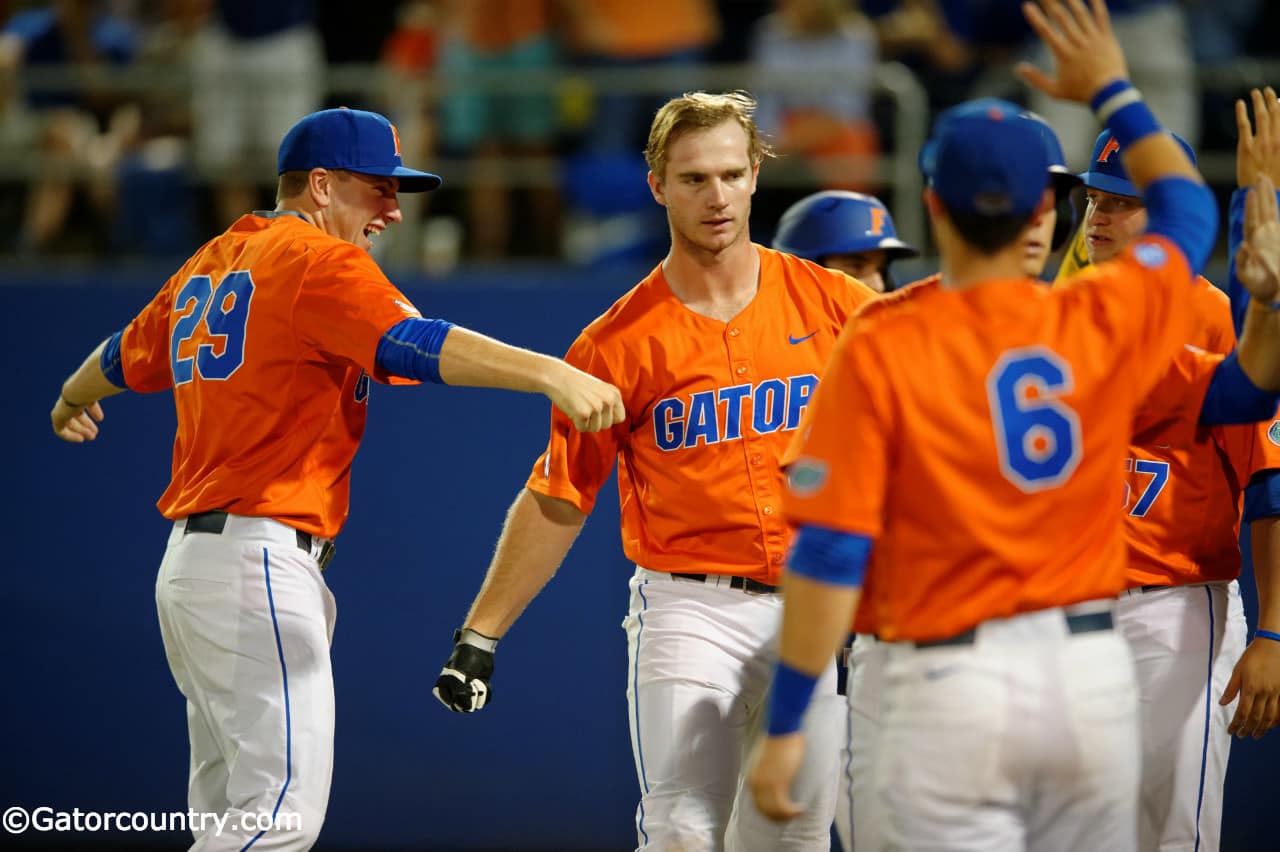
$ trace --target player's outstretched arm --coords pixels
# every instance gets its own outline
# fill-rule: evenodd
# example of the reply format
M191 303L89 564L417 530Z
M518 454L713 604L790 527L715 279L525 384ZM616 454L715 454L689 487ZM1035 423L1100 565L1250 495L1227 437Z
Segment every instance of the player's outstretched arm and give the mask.
M1235 259L1235 276L1251 297L1246 311L1237 355L1241 369L1255 386L1273 393L1280 392L1280 313L1275 306L1280 295L1280 208L1271 178L1265 173L1259 175L1245 202L1244 240L1238 248Z
M1239 703L1228 729L1229 735L1259 738L1280 721L1280 643L1276 637L1280 637L1280 583L1275 568L1280 562L1280 517L1257 518L1250 526L1252 553L1259 605L1257 633L1245 650L1235 667L1221 700L1224 706L1239 697Z
M1249 95L1256 126L1250 121L1249 109L1243 99L1236 101L1236 118L1238 134L1236 167L1237 189L1231 198L1228 221L1228 251L1229 263L1227 291L1231 301L1233 321L1238 336L1242 333L1245 313L1251 297L1249 292L1239 279L1236 261L1239 249L1245 238L1245 204L1249 191L1262 175L1268 176L1275 185L1280 186L1280 102L1273 87L1268 87L1264 90L1253 89Z
M607 429L625 420L626 414L620 393L616 388L556 358L512 346L463 328L450 329L440 349L439 376L446 384L480 387L492 387L545 394L563 412L580 431L593 432Z
M98 423L104 419L104 413L98 400L120 393L124 388L118 387L108 380L100 365L101 357L107 341L103 341L64 383L51 412L51 421L54 433L60 438L69 442L78 443L95 440L98 433Z
M491 696L489 685L497 642L557 571L585 522L586 515L568 502L523 489L510 508L485 579L459 634L455 638L455 648L436 683L433 693L446 707L459 712L472 712L483 708Z

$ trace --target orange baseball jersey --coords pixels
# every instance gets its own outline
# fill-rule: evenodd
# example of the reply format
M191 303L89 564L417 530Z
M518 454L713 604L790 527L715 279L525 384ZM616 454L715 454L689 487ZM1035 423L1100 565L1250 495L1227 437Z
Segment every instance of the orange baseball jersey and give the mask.
M779 460L809 401L843 324L856 308L876 294L845 274L757 245L760 257L759 290L747 307L727 323L692 312L669 290L660 265L583 331L565 356L568 362L620 388L629 419L608 431L580 434L560 411L553 409L549 446L536 462L526 484L533 491L570 502L589 513L617 458L623 549L628 558L647 569L739 575L769 583L777 581L790 535L781 510L783 483Z
M221 235L203 246L125 329L121 342L122 369L129 389L144 393L173 388L177 419L171 483L157 504L163 516L174 519L215 508L246 516L271 517L317 536L335 537L347 517L351 463L365 426L370 377L384 382L411 383L383 373L374 362L378 341L390 327L418 313L363 249L328 235L299 217L245 215Z
M1189 333L1191 273L1181 252L1161 237L1147 235L1116 260L1082 275L1072 286L1053 291L1032 278L997 280L959 291L932 284L911 287L868 304L845 329L813 403L801 456L792 467L784 506L789 520L867 536L875 540L867 570L873 610L868 616L885 640L927 640L952 636L988 619L1115 595L1124 587L1125 547L1119 505L1124 460L1137 408Z
M1126 479L1125 524L1130 550L1127 586L1175 585L1236 579L1242 564L1238 542L1243 490L1255 472L1280 467L1280 447L1268 434L1272 421L1259 425L1200 427L1198 421L1203 388L1190 397L1197 404L1136 435L1125 463ZM1193 301L1197 324L1189 343L1207 352L1226 354L1236 343L1228 296L1201 277L1195 290ZM1176 407L1185 397L1177 382L1161 382L1145 404L1151 410Z

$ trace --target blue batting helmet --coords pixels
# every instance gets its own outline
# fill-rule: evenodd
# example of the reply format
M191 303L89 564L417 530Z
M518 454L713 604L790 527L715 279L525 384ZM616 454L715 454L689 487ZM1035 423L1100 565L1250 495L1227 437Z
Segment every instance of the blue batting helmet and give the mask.
M793 204L781 217L773 243L773 248L816 262L827 256L885 250L889 259L918 256L919 250L898 239L892 218L884 204L873 196L847 191L830 190L812 194Z
M1121 146L1109 130L1104 130L1097 138L1091 155L1089 169L1080 176L1085 186L1116 195L1139 197L1141 193L1129 179L1121 160ZM1197 164L1196 156L1190 145L1181 136L1167 130L1182 147L1193 165Z

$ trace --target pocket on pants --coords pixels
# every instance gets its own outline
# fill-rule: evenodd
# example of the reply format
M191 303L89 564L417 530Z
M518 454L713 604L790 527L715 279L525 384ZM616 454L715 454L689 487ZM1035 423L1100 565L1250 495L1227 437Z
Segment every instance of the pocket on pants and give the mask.
M971 654L930 651L886 662L881 746L875 785L880 797L898 813L930 809L930 801L969 806L1003 797L1000 766L1008 709L1008 686L999 671L979 666Z

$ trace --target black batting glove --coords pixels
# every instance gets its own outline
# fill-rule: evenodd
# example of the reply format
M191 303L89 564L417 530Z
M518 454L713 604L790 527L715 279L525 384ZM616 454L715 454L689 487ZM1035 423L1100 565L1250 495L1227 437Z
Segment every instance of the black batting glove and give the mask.
M498 640L465 627L454 634L455 646L432 691L434 696L444 705L455 712L471 713L481 709L492 699L489 681L494 669L494 652Z

